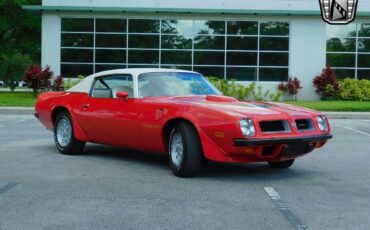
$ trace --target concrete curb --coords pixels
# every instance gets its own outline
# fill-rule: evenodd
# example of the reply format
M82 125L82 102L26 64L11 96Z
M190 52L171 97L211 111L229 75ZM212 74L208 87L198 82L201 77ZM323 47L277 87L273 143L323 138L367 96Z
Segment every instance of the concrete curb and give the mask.
M369 119L370 121L370 112L324 112L324 114L326 114L329 119ZM0 107L0 114L12 114L21 115L34 114L34 107Z
M366 119L370 120L370 112L324 112L324 114L326 114L329 119Z
M27 115L34 114L34 107L21 107L3 106L5 107L0 107L0 114L6 114L23 115Z

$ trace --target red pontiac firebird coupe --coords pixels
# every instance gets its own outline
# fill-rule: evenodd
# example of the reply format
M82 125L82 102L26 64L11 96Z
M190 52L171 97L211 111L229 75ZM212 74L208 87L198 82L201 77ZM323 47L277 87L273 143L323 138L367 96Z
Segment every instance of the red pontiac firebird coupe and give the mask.
M161 154L169 154L170 164L174 174L183 177L196 175L199 171L203 160L208 159L213 161L242 163L255 162L267 162L271 167L284 168L291 166L296 158L323 146L331 138L328 120L324 115L314 111L286 104L239 101L231 97L224 96L200 74L188 71L164 69L122 69L102 72L87 77L66 92L48 92L40 95L36 104L35 115L45 127L54 131L54 138L57 149L64 154L77 154L82 151L86 142L90 142L116 146Z

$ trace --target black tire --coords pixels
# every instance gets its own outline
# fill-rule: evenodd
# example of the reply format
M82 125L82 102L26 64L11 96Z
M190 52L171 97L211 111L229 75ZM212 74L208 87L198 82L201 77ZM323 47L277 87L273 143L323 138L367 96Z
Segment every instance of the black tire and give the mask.
M56 146L60 153L68 155L75 155L81 153L85 145L85 142L78 141L75 137L74 134L71 116L68 112L63 112L57 115L54 126L54 139ZM70 137L68 142L66 143L68 144L62 144L58 139L57 132L58 126L60 122L67 122L70 126L70 130L69 128L70 133Z
M275 168L288 168L293 165L293 164L295 160L293 159L289 160L288 160L277 162L268 162L269 166Z
M179 177L192 177L198 174L201 168L202 163L203 159L203 152L198 134L195 128L191 124L184 122L180 122L171 132L169 142L169 148L168 148L170 164L172 170L174 174ZM182 141L182 155L181 160L174 159L174 153L171 148L175 148L176 143L174 138L179 138L177 137L181 137Z

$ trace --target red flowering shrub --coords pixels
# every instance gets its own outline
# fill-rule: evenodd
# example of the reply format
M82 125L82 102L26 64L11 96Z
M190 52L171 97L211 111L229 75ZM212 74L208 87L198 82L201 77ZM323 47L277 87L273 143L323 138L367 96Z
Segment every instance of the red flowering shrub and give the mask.
M287 82L288 83L282 83L278 85L278 89L282 91L283 92L285 92L292 96L296 101L296 96L298 93L300 89L302 89L300 82L297 77L292 78L290 77Z
M321 74L316 76L313 80L313 85L315 88L316 93L320 96L320 98L324 100L327 99L331 99L336 98L339 92L339 85L334 72L331 70L330 66L327 66L327 67L323 69Z
M39 65L31 65L26 69L23 80L26 82L29 88L32 88L35 95L40 91L46 91L52 89L57 91L62 90L63 90L63 78L60 76L54 79L53 84L51 84L52 79L54 75L54 74L50 67L46 66L43 70Z
M26 69L23 80L27 83L29 87L33 89L34 92L38 92L36 91L41 87L39 87L42 76L41 71L42 73L42 69L40 66L36 65L31 65Z
M59 75L60 76L58 76L54 79L52 87L54 91L60 91L64 90L64 81L63 77Z

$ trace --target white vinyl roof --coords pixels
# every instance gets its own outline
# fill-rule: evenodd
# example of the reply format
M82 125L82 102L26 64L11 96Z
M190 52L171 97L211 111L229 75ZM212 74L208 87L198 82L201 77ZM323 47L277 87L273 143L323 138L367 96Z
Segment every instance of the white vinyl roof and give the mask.
M129 68L127 69L120 69L104 71L85 77L83 80L74 86L67 90L67 92L78 92L89 93L95 78L98 77L111 75L118 74L128 74L132 75L134 84L134 91L138 92L137 91L136 84L137 86L137 78L140 74L144 73L157 72L185 72L196 73L192 71L173 69L149 68Z

